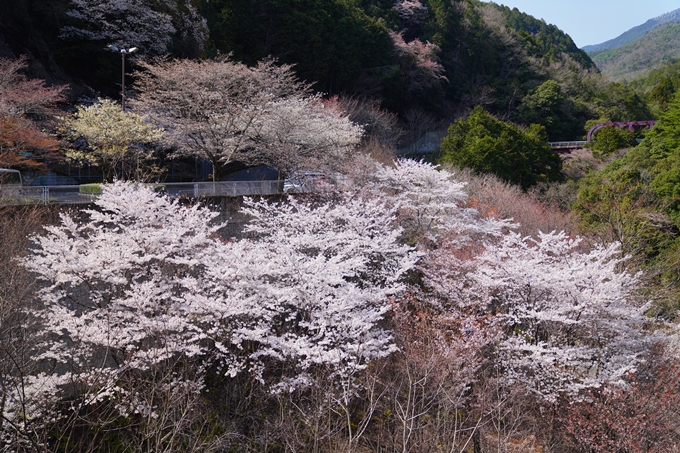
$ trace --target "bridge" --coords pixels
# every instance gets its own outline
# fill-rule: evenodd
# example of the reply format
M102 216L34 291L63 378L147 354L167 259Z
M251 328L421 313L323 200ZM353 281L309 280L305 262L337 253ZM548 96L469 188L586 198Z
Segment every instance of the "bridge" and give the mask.
M588 132L586 141L574 141L550 142L550 146L555 152L566 151L573 149L583 148L588 142L592 141L595 133L599 130L606 127L627 127L630 131L634 131L634 128L642 126L652 128L655 124L657 120L645 120L641 121L611 122L600 123L593 126Z
M592 140L595 132L605 127L628 127L629 131L634 131L635 126L647 126L651 128L655 125L656 121L654 120L646 120L642 121L613 122L600 123L593 126L589 131L587 135L587 140L588 142Z

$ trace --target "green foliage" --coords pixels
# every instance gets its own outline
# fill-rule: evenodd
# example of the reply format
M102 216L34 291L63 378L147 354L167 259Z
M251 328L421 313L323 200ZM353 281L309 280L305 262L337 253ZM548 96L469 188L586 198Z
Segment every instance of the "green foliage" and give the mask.
M293 65L298 76L314 85L315 89L328 94L342 93L381 100L381 106L404 117L412 109L423 110L439 119L446 118L454 106L466 110L481 104L492 114L523 124L543 124L551 140L580 139L586 121L597 118L616 120L642 119L637 105L618 88L605 86L588 56L578 49L567 35L554 26L513 9L477 0L421 0L421 12L415 19L400 13L394 0L173 0L169 2L153 2L155 8L182 11L190 4L207 19L209 38L204 51L185 33L176 13L172 25L178 30L168 47L171 57L193 57L231 53L234 59L251 66L269 56ZM16 52L34 54L49 73L72 77L110 97L120 96L120 56L104 49L105 43L73 37L60 39L59 32L64 26L75 25L74 19L65 15L69 0L16 0L0 18L0 25L12 33L2 35ZM430 63L442 65L444 77L423 89L411 90L420 82L398 56L397 48L390 38L390 31L402 34L405 44L430 43L437 46ZM125 67L134 70L135 61L128 61ZM536 113L534 105L548 110Z
M634 133L627 129L611 127L606 127L599 130L596 134L594 140L590 145L593 152L594 157L601 158L609 155L620 149L630 146L634 143Z
M605 240L619 240L623 245L623 251L633 256L649 275L650 283L648 290L655 292L655 296L659 301L655 309L667 316L675 316L680 293L680 271L676 264L680 258L680 239L678 235L680 223L680 94L676 94L667 111L662 113L654 128L649 131L641 144L608 166L602 171L582 180L577 202L574 207L586 228L602 235Z
M653 176L650 186L666 203L666 210L678 226L680 223L680 95L676 97L669 107L669 110L662 115L656 125L650 132L647 138L640 144L641 152L648 152L650 157L648 167Z
M583 126L583 119L579 118L574 102L565 96L559 83L553 80L548 80L526 95L519 107L516 117L516 121L523 124L539 124L545 127L548 136L551 141L562 141L577 137Z
M648 120L654 117L646 104L643 100L632 88L625 84L621 83L612 83L602 87L595 93L591 101L592 105L600 117L594 122L623 121Z
M505 180L519 185L526 189L540 182L556 181L561 179L561 159L551 149L546 140L544 128L538 125L533 125L523 131L513 124L498 120L478 106L466 118L457 120L449 127L448 132L441 145L442 161L462 167L467 167L481 173L493 173Z
M653 258L659 253L659 232L649 220L649 214L653 212L658 204L658 197L648 188L646 173L617 161L602 172L589 175L581 181L577 200L573 207L574 211L579 214L583 226L590 230L596 231L604 235L607 241L615 240L621 242L623 254L642 255L646 261Z
M639 92L645 94L645 100L651 110L657 113L668 110L668 105L674 97L675 93L680 87L680 61L674 58L662 66L651 70L646 76L638 78L630 82L629 86Z
M673 94L680 88L680 74L669 77L664 79L656 86L652 90L648 97L650 101L656 104L658 110L664 111L668 109L668 103L673 98Z
M549 64L561 59L563 55L567 55L587 69L595 66L586 53L577 47L570 37L554 25L545 22L522 12L515 8L511 9L507 6L491 4L506 14L508 25L515 30L525 40L527 49L531 55L543 59Z
M674 98L677 91L680 90L680 59L674 59L667 62L666 64L651 71L644 77L639 78L629 83L629 86L639 92L644 94L644 99L649 107L657 116L667 111Z
M653 156L660 160L680 151L680 143L680 90L675 95L674 99L670 102L668 110L660 114L659 118L653 129L649 131L645 140L642 144L644 148L649 149Z
M679 307L680 293L680 271L676 264L680 254L680 241L677 227L668 215L667 204L650 185L652 175L646 168L651 163L649 155L643 149L636 149L623 158L613 163L601 172L592 174L581 181L577 200L573 207L584 229L600 237L602 241L620 241L622 253L632 257L631 264L644 271L647 284L641 290L649 300L654 300L650 315L674 318Z
M298 77L316 84L316 89L332 94L352 88L365 68L378 67L393 63L391 44L386 26L383 20L369 16L357 5L351 1L335 0L249 0L244 2L236 0L218 0L208 3L205 8L215 49L224 53L233 52L235 58L251 64L269 55L275 56L283 63L295 64Z
M232 53L235 59L251 65L269 54L281 62L293 64L299 77L315 84L315 88L330 94L341 92L381 98L383 107L402 114L412 108L420 108L441 117L452 102L468 107L481 104L494 114L510 117L527 92L545 81L545 70L551 63L567 61L578 71L594 67L587 55L578 49L568 36L555 27L516 11L475 0L421 0L425 10L421 18L414 20L400 16L392 0L216 0L202 4L208 21L213 52ZM389 38L388 30L402 33L405 41L409 44L417 40L439 46L438 59L445 70L440 83L416 92L409 92L408 73L395 54L395 47ZM556 121L569 124L549 127L549 135L557 140L582 135L583 112L565 100ZM575 96L570 92L563 94L568 101Z

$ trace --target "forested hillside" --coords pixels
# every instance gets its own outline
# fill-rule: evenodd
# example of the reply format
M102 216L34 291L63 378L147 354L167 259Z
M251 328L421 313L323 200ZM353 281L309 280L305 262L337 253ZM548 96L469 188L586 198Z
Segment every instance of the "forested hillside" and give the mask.
M614 80L631 80L645 75L652 69L680 57L680 41L678 37L680 30L680 23L670 22L659 26L640 37L622 46L606 50L591 52L590 56L604 75Z
M650 108L657 116L659 112L666 111L680 85L680 62L677 60L671 60L665 64L650 71L646 76L632 80L628 85L641 95Z
M405 129L413 129L426 114L434 128L445 125L479 104L496 116L522 124L542 122L552 140L579 139L588 120L630 118L637 115L618 99L617 90L600 79L590 58L557 28L513 9L472 0L383 1L329 0L314 2L298 0L261 0L169 1L147 8L133 8L124 2L17 0L0 19L0 32L5 56L29 55L29 74L54 83L70 83L71 98L98 93L115 98L119 89L119 56L105 49L109 43L141 48L127 66L130 72L138 68L134 60L163 56L187 58L203 58L229 54L236 60L252 66L264 58L275 58L279 63L292 64L297 75L327 96L341 95L378 99L382 107L398 115ZM559 93L550 88L549 100L540 101L542 84L552 79L558 83ZM536 102L543 102L550 118L533 113Z

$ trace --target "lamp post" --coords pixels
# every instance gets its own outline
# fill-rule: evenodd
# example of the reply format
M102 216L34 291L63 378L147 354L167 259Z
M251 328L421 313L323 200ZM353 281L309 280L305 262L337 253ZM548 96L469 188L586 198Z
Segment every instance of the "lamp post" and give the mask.
M137 51L138 49L137 47L133 47L128 49L118 47L114 45L108 45L107 47L113 51L121 54L122 66L122 89L121 93L122 97L121 105L122 107L122 111L125 112L125 54L131 54Z

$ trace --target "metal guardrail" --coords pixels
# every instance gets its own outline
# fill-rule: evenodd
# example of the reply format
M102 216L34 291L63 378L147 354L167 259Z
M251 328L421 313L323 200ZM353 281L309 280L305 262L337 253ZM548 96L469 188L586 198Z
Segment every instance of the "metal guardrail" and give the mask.
M255 195L273 195L282 193L284 181L272 180L274 181L230 181L187 183L160 183L150 184L157 192L164 193L173 198L188 198L192 199L203 197L229 197ZM67 186L38 186L6 187L0 186L0 206L13 205L42 204L79 204L90 203L97 199L98 194L81 191L83 187L76 185ZM92 186L88 186L88 190L92 191Z
M193 198L212 196L228 196L269 195L277 194L282 192L284 181L273 180L271 181L227 181L192 183L179 183L153 184L157 191L161 191L174 198L180 197Z
M567 141L563 142L550 142L551 149L573 149L582 148L589 142L585 141Z

